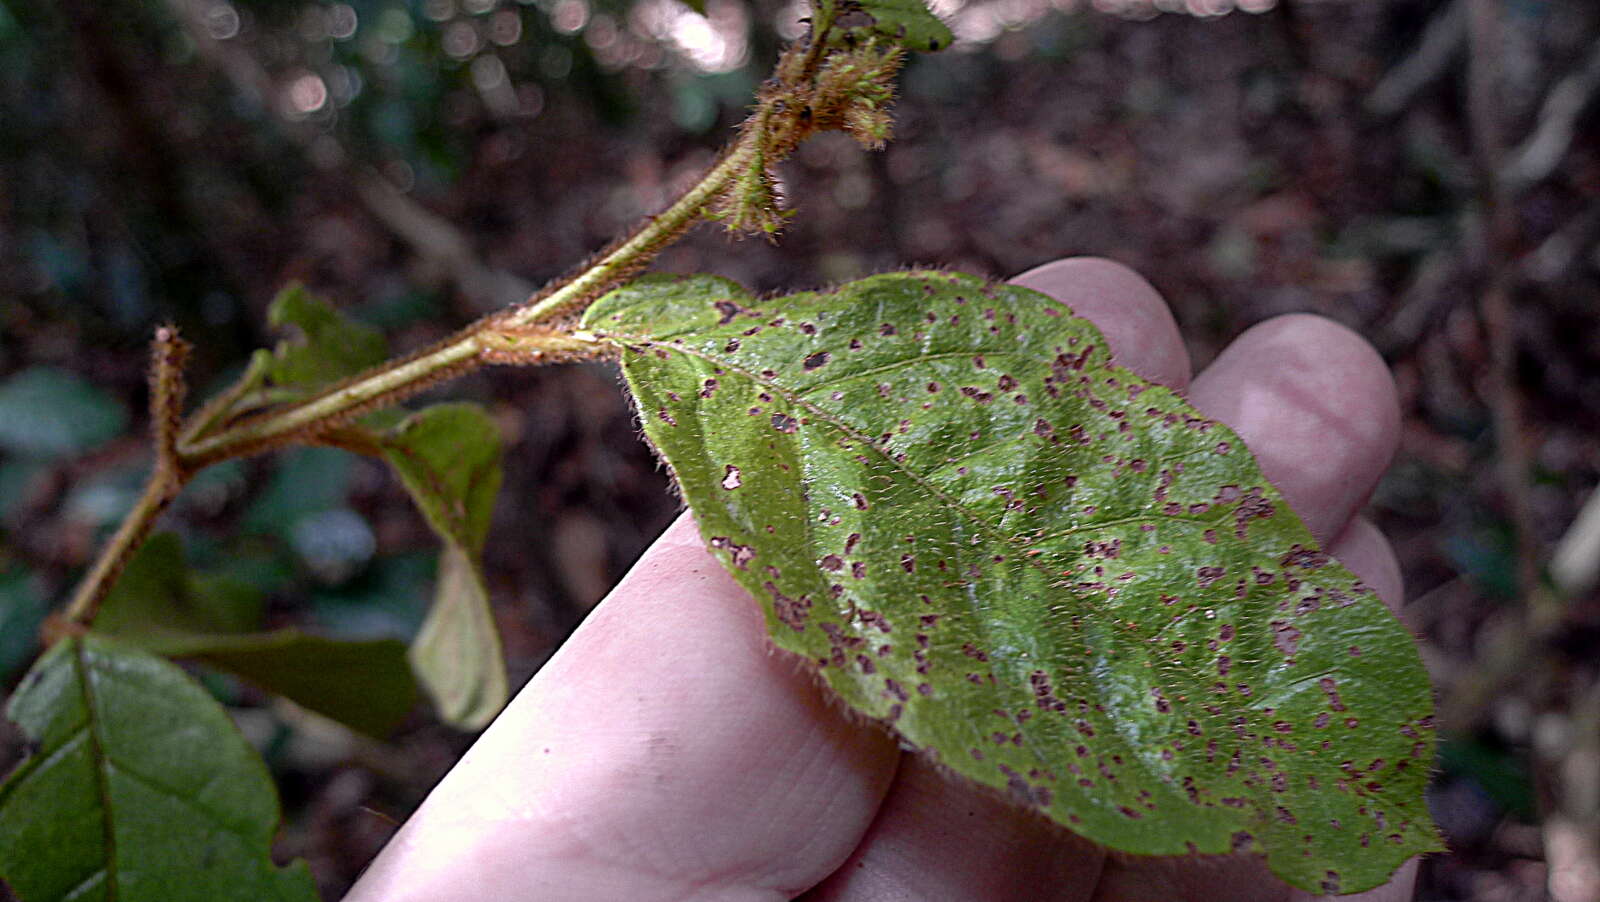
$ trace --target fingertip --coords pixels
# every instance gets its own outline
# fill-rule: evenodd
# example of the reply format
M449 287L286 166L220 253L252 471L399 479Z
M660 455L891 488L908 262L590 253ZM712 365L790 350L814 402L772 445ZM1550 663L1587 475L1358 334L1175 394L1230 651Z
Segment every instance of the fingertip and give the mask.
M1112 349L1116 363L1128 367L1149 381L1180 389L1188 385L1191 377L1191 364L1176 323L1165 300L1140 274L1120 263L1103 258L1077 257L1054 261L1026 271L1009 281L1054 297L1094 323L1105 336Z
M1376 593L1392 611L1397 612L1404 601L1404 584L1402 572L1391 543L1376 525L1364 517L1353 518L1344 531L1329 544L1328 551Z
M1195 380L1188 397L1195 408L1229 425L1249 446L1267 479L1277 486L1312 531L1324 541L1340 532L1371 491L1397 449L1400 419L1396 388L1385 362L1356 332L1323 317L1294 313L1265 321L1242 334Z

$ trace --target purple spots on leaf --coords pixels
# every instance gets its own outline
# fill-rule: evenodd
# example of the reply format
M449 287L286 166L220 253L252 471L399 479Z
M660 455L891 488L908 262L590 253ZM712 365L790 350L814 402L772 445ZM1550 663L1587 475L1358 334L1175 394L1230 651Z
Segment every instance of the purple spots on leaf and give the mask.
M793 598L786 595L770 580L762 584L772 597L774 613L778 620L798 633L803 630L812 604L808 597Z
M746 569L747 565L755 556L755 551L751 546L738 544L732 541L729 537L721 536L719 537L712 537L709 544L712 548L726 551L732 563L740 569Z

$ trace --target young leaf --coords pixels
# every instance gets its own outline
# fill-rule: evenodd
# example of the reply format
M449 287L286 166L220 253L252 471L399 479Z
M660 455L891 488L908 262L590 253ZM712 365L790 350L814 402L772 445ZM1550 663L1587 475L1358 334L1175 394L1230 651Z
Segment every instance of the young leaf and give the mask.
M381 331L346 318L298 284L292 284L280 292L269 307L268 321L273 327L295 326L300 333L297 338L281 341L273 351L273 359L265 375L278 387L309 391L345 378L383 361L387 355L387 345Z
M279 869L268 856L279 815L277 800L264 766L217 703L175 666L148 654L96 637L63 639L39 661L11 699L8 714L38 746L0 785L0 876L24 902L102 899L123 902L211 902L220 898L301 902L318 898L304 861Z
M953 33L929 8L923 0L813 0L818 18L833 24L830 34L836 40L855 42L872 35L880 35L892 39L911 50L928 52L941 50L953 43Z
M289 629L259 632L264 599L251 586L221 577L187 570L178 537L170 533L159 533L147 540L103 603L95 623L95 631L157 655L196 659L234 674L262 688L374 737L385 738L415 705L417 691L402 642L392 639L349 641L324 638Z
M1233 432L1109 360L1106 342L1092 324L1045 296L964 275L923 272L876 276L827 293L758 301L730 282L710 277L644 278L605 297L587 313L583 326L625 348L621 363L649 437L672 468L711 548L763 606L774 643L809 660L842 698L951 770L1001 791L1099 843L1141 855L1260 850L1281 879L1314 892L1352 892L1379 884L1407 857L1440 847L1421 795L1432 761L1430 685L1410 637L1370 590L1319 548Z
M425 518L443 542L434 602L410 653L412 663L444 720L468 730L487 724L505 703L509 691L499 636L494 623L486 586L478 565L501 479L501 443L497 426L481 408L467 403L438 404L412 415L376 439L378 448L399 476Z

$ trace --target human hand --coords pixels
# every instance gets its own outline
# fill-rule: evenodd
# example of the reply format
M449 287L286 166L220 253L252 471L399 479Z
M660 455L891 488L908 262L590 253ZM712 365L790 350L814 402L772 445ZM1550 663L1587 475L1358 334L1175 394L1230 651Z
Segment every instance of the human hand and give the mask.
M930 900L1308 899L1273 879L1257 858L1134 858L1112 854L972 784L945 775L830 698L803 665L768 646L761 609L706 550L687 514L667 531L489 728L375 861L346 902L574 900ZM1317 538L1391 605L1403 588L1393 552L1376 528L1355 514L1387 464L1398 437L1398 412L1392 382L1380 358L1360 337L1326 320L1305 315L1276 318L1247 331L1196 377L1167 306L1142 278L1107 260L1071 259L1042 266L1013 280L1058 298L1098 324L1119 361L1148 379L1186 391L1193 406L1233 427ZM1383 887L1351 899L1393 901L1411 898L1414 860Z

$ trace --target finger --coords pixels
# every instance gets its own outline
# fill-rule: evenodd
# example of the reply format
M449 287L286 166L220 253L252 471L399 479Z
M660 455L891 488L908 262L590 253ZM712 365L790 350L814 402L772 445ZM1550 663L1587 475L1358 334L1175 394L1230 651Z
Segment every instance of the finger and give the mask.
M1318 316L1287 315L1263 322L1241 335L1193 383L1188 396L1194 407L1232 427L1252 450L1263 471L1320 541L1325 542L1340 532L1371 491L1395 452L1399 431L1399 409L1393 380L1377 352L1356 333Z
M874 824L857 852L809 898L821 900L948 899L1084 899L1091 892L1104 855L1097 846L991 795L988 791L908 756ZM1169 309L1152 287L1132 270L1106 259L1080 258L1059 261L1031 270L1012 281L1051 295L1093 321L1106 337L1115 360L1146 377L1181 388L1189 383L1189 359Z
M353 891L350 900L509 902L513 900L786 899L819 881L845 858L869 825L898 764L895 745L882 731L850 723L790 657L770 652L759 608L704 549L692 521L685 515L657 542L616 590L598 607L426 800Z
M1327 551L1341 562L1378 595L1392 611L1397 613L1404 599L1404 584L1400 566L1392 546L1377 526L1365 518L1359 516L1352 519L1343 531L1328 546Z
M1059 260L1033 268L1010 281L1049 295L1071 307L1077 314L1093 321L1109 342L1115 362L1133 370L1147 380L1178 389L1187 387L1191 378L1190 359L1168 305L1143 277L1120 263L1100 258L1081 257Z
M818 888L802 897L804 902L961 900L965 902L1004 902L1019 899L1053 902L1086 900L1092 892L1104 857L1101 848L1032 812L937 769L917 755L905 755L888 797L859 849Z

